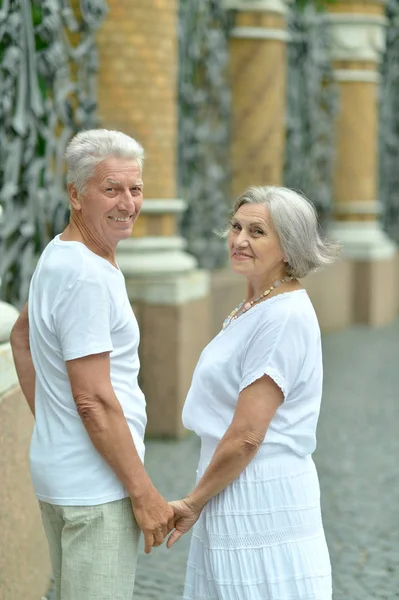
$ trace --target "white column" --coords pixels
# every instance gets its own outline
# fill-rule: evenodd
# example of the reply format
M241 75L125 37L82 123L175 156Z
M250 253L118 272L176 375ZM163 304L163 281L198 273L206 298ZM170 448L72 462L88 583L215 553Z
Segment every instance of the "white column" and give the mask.
M129 297L132 302L143 301L153 304L178 304L206 297L209 293L210 285L208 272L198 269L196 259L185 251L186 245L186 240L179 236L146 236L142 237L131 237L118 244L117 261L126 278ZM143 202L142 215L173 213L177 215L185 210L186 203L180 199L151 199Z
M146 236L142 237L132 237L121 242L118 246L117 257L118 263L126 277L143 277L187 272L196 268L197 264L194 257L185 252L186 243L184 239L178 236ZM177 217L186 208L186 203L180 199L151 199L144 201L141 213L143 215L158 215L173 214Z
M289 4L291 0L224 0L223 4L226 10L243 10L253 12L251 11L273 12L279 14L286 15L287 11L288 11L287 4Z

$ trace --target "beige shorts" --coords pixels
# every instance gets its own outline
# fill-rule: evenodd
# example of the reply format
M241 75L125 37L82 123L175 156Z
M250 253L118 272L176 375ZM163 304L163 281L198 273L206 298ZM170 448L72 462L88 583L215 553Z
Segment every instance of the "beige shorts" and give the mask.
M133 515L130 498L93 506L59 506L39 501L44 527L48 541L55 585L55 600L132 600L133 596L140 530Z

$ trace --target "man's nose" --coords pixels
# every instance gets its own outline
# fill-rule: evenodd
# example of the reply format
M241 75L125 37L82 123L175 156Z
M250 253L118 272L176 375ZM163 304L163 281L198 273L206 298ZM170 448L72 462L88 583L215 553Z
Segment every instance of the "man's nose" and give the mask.
M134 197L132 195L129 189L121 194L120 193L118 204L118 208L121 210L134 211L135 207Z

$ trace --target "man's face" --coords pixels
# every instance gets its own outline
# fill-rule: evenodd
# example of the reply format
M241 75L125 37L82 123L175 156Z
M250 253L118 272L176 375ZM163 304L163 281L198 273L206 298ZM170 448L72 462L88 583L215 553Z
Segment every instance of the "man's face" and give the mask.
M141 176L141 169L136 161L117 158L110 158L98 164L93 177L89 179L82 194L78 193L73 185L68 186L72 207L79 212L84 225L92 236L96 238L101 245L113 248L123 239L128 238L132 233L133 227L139 215L143 200L143 184Z

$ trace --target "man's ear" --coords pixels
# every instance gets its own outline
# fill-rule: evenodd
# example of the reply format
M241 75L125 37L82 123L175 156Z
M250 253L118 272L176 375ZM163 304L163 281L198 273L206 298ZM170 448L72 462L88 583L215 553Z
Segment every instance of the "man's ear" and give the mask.
M74 210L80 211L82 206L81 205L81 198L79 193L77 189L74 184L70 183L68 183L67 190L68 188L68 193L71 205Z

